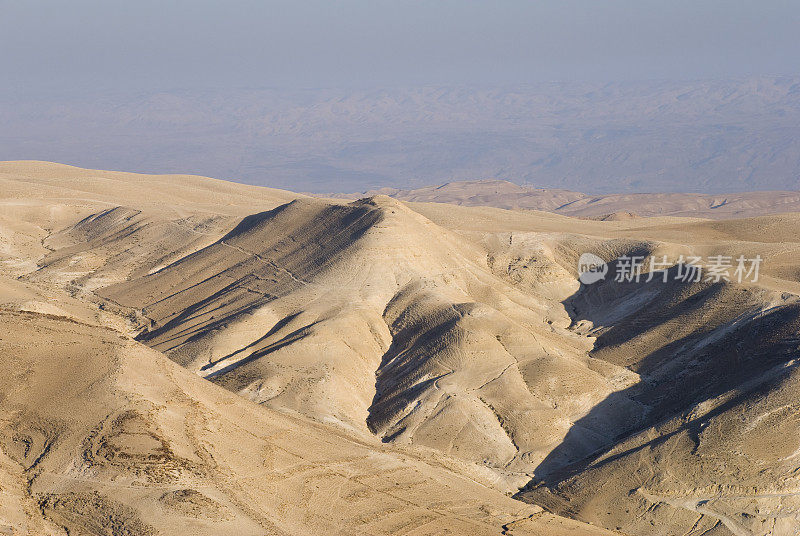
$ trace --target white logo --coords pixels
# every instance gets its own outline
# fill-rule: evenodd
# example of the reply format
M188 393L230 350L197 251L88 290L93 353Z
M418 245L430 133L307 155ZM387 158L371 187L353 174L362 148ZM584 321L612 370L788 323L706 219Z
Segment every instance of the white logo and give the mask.
M578 272L580 282L586 285L592 284L602 280L606 277L609 269L608 265L603 259L596 255L591 253L585 253L580 256L578 263Z

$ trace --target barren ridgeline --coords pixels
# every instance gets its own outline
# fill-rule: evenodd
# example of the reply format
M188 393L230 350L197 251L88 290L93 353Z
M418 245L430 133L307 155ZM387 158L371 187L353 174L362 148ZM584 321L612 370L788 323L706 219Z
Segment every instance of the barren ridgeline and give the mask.
M581 219L546 212L406 201L379 194L356 200L326 199L190 176L151 176L88 170L38 162L11 162L0 164L0 302L6 328L0 342L9 373L1 383L0 485L9 498L0 505L0 528L34 526L39 533L167 533L187 524L198 533L503 534L792 534L800 524L797 499L800 444L796 360L800 355L800 214L786 213L743 219L648 217ZM731 258L729 277L680 277L689 258ZM578 280L579 257L590 252L608 265L605 279L587 284ZM759 274L735 278L735 258L760 259ZM642 273L618 278L626 258L641 260ZM635 203L615 198L614 213L637 212ZM654 259L666 259L662 274L649 274Z

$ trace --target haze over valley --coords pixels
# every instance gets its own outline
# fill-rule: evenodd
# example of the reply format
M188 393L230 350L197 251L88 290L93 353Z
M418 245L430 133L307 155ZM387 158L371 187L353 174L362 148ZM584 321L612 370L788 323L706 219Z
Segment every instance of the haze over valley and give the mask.
M84 91L56 93L38 90L22 95L11 93L0 101L0 159L46 159L95 168L158 173L192 173L265 186L312 192L358 192L381 187L415 188L452 181L498 179L537 188L560 188L595 194L642 192L702 192L715 194L759 190L800 190L800 78L761 77L692 82L542 83L508 87L478 86L389 87L384 89L212 89Z

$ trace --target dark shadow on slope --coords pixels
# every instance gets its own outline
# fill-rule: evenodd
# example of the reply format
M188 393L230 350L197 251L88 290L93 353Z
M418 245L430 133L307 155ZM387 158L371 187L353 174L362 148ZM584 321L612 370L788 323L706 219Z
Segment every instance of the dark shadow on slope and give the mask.
M200 370L204 371L232 357L237 354L241 353L262 343L274 335L301 314L299 312L287 316L278 321L266 334L242 348L228 354L206 364Z
M281 339L262 348L253 352L247 356L241 359L205 376L206 379L213 379L222 376L258 359L270 354L282 348L301 340L310 335L312 327L317 323L315 322L291 332Z
M609 326L598 338L593 357L613 356L612 350L632 346L654 326L678 319L664 334L675 334L676 338L625 365L641 374L642 382L609 396L573 425L561 444L548 455L536 469L534 482L538 485L553 486L588 467L613 445L672 416L682 414L698 403L738 388L769 370L800 356L800 304L794 300L765 311L756 311L754 298L743 287L732 285L673 282L674 273L669 273L669 283L662 283L660 279L649 283L618 283L610 281L582 288L564 303L573 316L574 327L580 327L580 320L591 319L595 325ZM649 409L642 419L621 430L609 430L607 444L591 446L586 430L603 430L603 423L615 421L608 416L619 414L619 400L625 396Z
M430 356L434 356L446 348L452 335L465 315L474 307L475 303L452 303L433 293L423 293L407 304L389 328L392 335L392 342L383 356L376 372L375 393L368 411L367 425L373 433L380 433L390 422L391 418L415 401L433 384L453 371L446 371L432 378L422 378L422 371ZM411 320L400 320L413 305L419 306L425 304L428 308L427 312ZM384 437L386 443L402 433L402 428ZM387 306L387 311L396 300L402 300L402 291Z
M783 363L778 363L754 379L746 380L735 390L731 396L708 412L684 422L670 430L651 439L643 440L624 450L615 451L608 449L596 452L585 458L563 466L551 472L532 480L515 494L514 498L544 506L563 515L574 517L577 513L571 509L567 497L558 492L562 484L569 486L569 480L587 470L596 470L641 451L654 448L666 442L671 438L686 431L694 444L693 455L699 446L701 433L712 419L723 414L741 404L758 398L768 396L774 385L789 376L792 370L800 366L798 359L792 359ZM795 358L800 357L796 352ZM619 440L625 441L626 437Z
M201 260L196 264L203 270L207 265L201 259L222 247L234 247L245 253L249 252L236 245L242 240L258 240L261 236L271 247L251 253L259 264L256 268L242 263L236 265L240 277L230 283L232 267L223 267L199 281L172 288L170 294L151 303L144 304L143 311L190 291L198 296L188 298L196 301L159 325L140 334L138 338L142 342L161 345L161 351L168 351L188 341L187 336L192 337L222 326L233 317L251 310L283 295L302 284L292 273L300 271L303 277L312 278L345 254L347 249L385 217L382 209L366 205L331 205L315 200L296 200L271 210L245 217L238 225L218 241L143 278L139 282L140 286L158 288L159 278L170 272L174 274L194 265L187 260ZM293 222L295 209L308 219L298 225ZM283 286L273 285L260 273L266 269L273 281L282 281ZM181 279L188 280L193 273L181 274ZM254 282L258 288L254 291L247 286ZM281 237L271 242L277 236Z
M142 332L137 338L140 342L152 344L153 340L163 335L170 334L170 338L158 342L162 345L181 338L188 332L194 333L205 332L223 325L229 321L231 317L249 312L270 301L273 296L253 296L242 305L232 310L227 311L223 317L216 319L210 314L217 310L230 306L230 302L218 303L229 294L234 295L239 291L242 285L242 280L230 284L213 294L191 305L160 326L155 329ZM209 319L200 321L193 325L184 326L185 323L200 314L205 315L211 315ZM173 348L166 348L161 351L168 351ZM181 343L191 340L191 336ZM183 327L179 331L173 332L180 327Z
M230 231L223 236L218 242L232 239L241 235L246 234L253 230L258 226L266 224L298 201L295 200L277 207L271 210L253 214L245 217Z

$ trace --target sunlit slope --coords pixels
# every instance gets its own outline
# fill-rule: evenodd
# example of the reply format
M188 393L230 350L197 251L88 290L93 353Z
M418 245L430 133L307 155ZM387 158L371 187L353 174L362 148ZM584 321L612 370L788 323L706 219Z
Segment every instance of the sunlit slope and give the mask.
M16 276L39 272L30 276L42 285L62 288L69 284L74 292L97 288L161 266L212 242L249 214L274 207L301 196L290 192L247 186L209 178L185 175L149 175L85 169L55 163L32 161L0 162L0 267Z
M275 205L302 196L295 193L283 190L245 185L211 178L191 175L155 175L86 169L57 163L38 161L0 161L0 178L2 198L37 198L42 202L51 201L91 203L104 203L113 205L130 204L139 208L176 206L193 210L227 213L237 213L248 211L249 207L267 204Z

